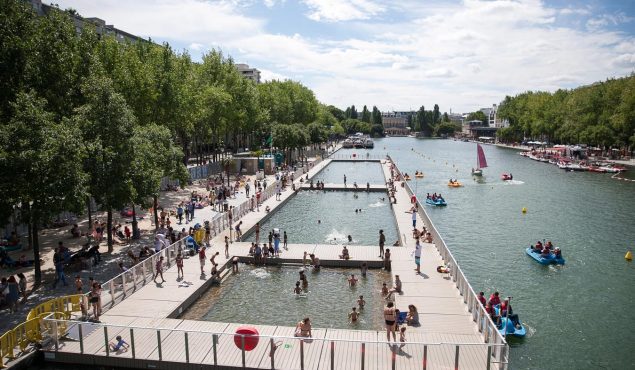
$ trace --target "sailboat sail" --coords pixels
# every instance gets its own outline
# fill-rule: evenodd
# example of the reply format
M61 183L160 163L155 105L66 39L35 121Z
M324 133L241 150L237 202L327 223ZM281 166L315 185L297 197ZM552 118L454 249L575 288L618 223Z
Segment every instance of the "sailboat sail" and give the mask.
M480 144L477 144L477 162L478 168L484 168L488 166L487 163L484 152Z

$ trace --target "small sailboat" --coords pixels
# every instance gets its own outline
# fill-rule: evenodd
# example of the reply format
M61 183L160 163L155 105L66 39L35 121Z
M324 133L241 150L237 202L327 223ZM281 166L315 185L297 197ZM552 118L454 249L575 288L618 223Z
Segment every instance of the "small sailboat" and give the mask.
M476 169L472 168L472 175L475 176L482 176L483 172L482 169L487 167L487 163L483 149L480 144L477 144L477 165Z

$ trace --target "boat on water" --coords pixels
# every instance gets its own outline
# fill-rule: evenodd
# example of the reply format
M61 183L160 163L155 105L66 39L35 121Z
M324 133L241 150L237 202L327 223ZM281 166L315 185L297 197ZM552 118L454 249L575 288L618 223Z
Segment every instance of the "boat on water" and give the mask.
M472 175L475 176L481 176L484 174L483 173L482 169L487 167L488 166L482 146L479 144L477 144L477 167L472 169Z
M531 247L526 248L526 254L531 257L537 262L543 265L554 264L565 265L565 260L562 255L556 256L556 254L552 252L545 256L541 252Z
M454 187L456 188L464 186L462 185L463 184L457 181L449 181L447 185L449 186L447 187Z
M355 148L361 149L364 148L365 144L364 140L362 139L356 139L353 142L354 149Z
M447 206L447 205L446 201L442 198L437 198L433 200L432 198L427 198L425 203L434 206Z
M368 138L364 141L364 147L368 149L373 149L374 147L374 141L372 139Z
M508 336L512 336L521 338L526 336L526 330L524 326L520 321L517 315L512 315L516 320L515 324L511 317L502 316L500 319L500 325L496 325L498 330L504 337ZM495 305L494 308L496 315L500 315L500 305Z
M501 176L501 180L506 181L514 180L513 179L513 175L511 173L507 174L508 173L503 173Z
M342 143L342 147L348 149L353 148L354 146L353 140L346 138Z

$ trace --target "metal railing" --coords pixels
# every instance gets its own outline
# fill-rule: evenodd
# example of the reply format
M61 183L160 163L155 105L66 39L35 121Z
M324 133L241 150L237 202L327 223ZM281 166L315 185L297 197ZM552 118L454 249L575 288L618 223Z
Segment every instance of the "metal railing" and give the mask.
M505 339L502 334L498 331L497 327L478 299L477 294L468 281L456 260L439 232L425 210L425 206L417 196L418 210L418 214L422 219L427 227L427 231L432 235L434 243L442 258L446 265L450 266L450 275L472 316L473 321L477 323L478 330L483 336L485 342L500 345L500 351L493 353L502 369L507 368L509 348ZM411 188L407 181L403 181L406 190L410 196L416 195ZM395 163L395 171L402 177L403 177ZM388 156L390 162L394 164L394 161Z
M503 351L505 344L489 343L450 343L418 342L392 343L384 341L340 339L270 335L254 335L155 327L130 326L62 320L52 315L43 320L44 349L48 351L79 353L118 358L120 353L115 354L111 345L119 335L129 345L127 358L232 367L273 369L280 368L291 368L295 369L316 368L318 364L325 369L356 369L377 368L406 369L416 368L491 369L497 367L494 353ZM72 329L74 338L68 341L64 338ZM321 330L314 328L315 334ZM291 333L294 328L288 328Z
M385 153L379 154L371 154L367 152L365 153L340 153L334 154L329 156L330 159L339 160L357 160L361 161L368 160L383 160L386 158Z

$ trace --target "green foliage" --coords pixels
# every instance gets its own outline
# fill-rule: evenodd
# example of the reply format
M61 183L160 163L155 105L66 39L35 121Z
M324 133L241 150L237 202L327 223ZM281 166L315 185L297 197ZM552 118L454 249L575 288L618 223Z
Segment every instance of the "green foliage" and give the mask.
M631 138L635 131L635 75L625 78L613 79L570 90L559 90L554 93L529 91L512 97L507 96L499 107L498 116L510 121L510 128L498 133L500 138L509 141L519 141L529 137L557 143L584 143L596 146L607 147L615 146L620 147L632 145Z
M340 123L346 134L353 134L359 132L366 134L370 134L372 130L372 124L355 119L346 119Z
M435 135L437 136L441 136L446 135L450 136L454 135L455 132L461 131L461 126L462 125L449 122L442 122L436 126L435 127Z
M478 120L484 123L487 123L488 121L488 117L481 111L476 111L469 114L468 113L467 120L469 121Z

